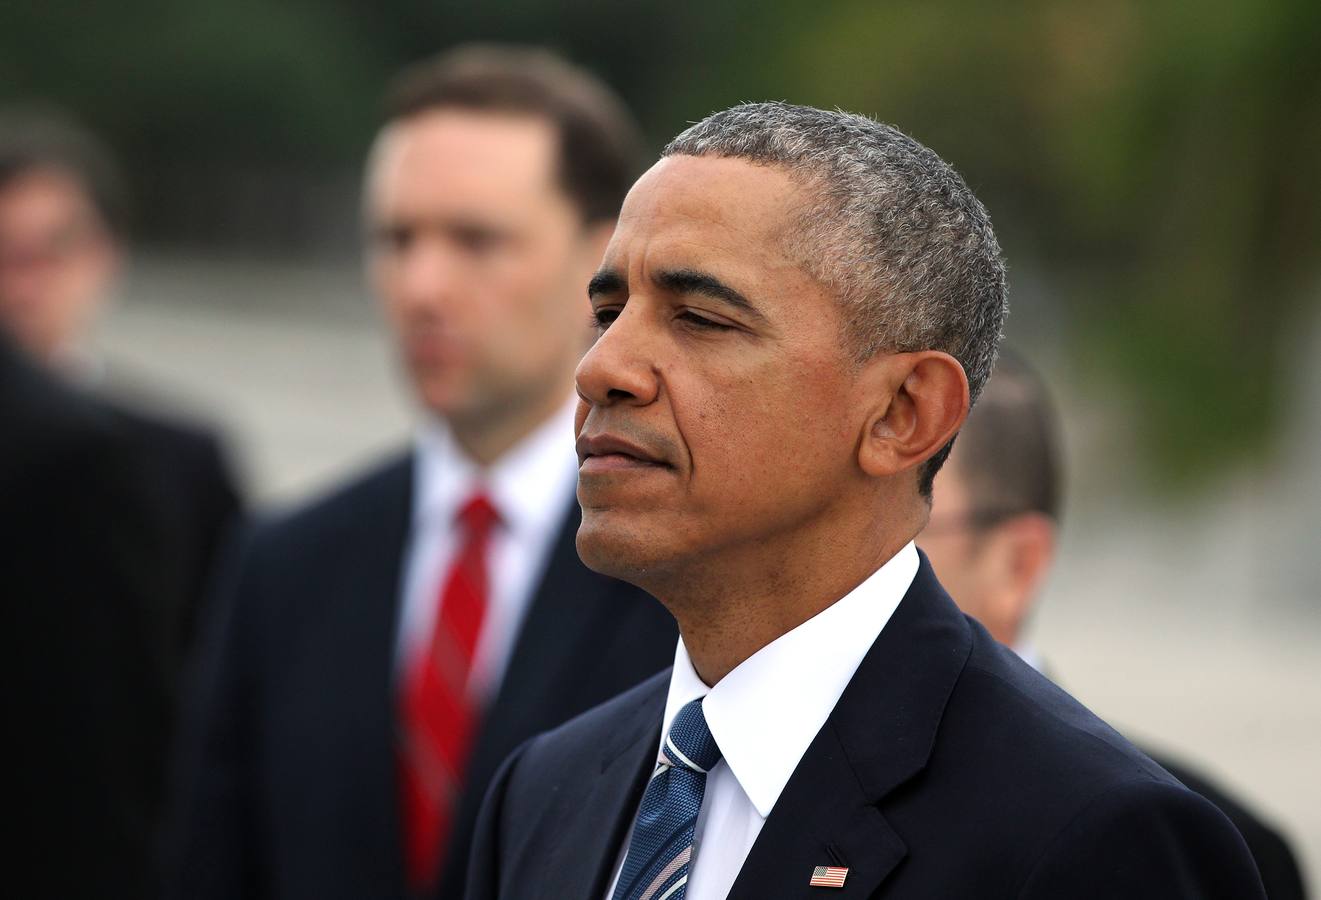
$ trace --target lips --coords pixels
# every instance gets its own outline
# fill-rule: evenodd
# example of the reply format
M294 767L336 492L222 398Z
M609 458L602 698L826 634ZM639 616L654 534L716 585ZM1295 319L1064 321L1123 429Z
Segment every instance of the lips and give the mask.
M586 472L638 468L670 468L662 456L620 436L608 434L581 435L575 444L581 471Z

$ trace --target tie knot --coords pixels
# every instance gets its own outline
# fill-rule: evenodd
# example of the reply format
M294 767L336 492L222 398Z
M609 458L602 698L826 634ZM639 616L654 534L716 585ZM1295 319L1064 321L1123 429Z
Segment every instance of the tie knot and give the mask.
M471 496L461 507L457 515L457 520L472 538L479 539L484 538L489 532L492 526L500 518L497 511L485 493L479 491Z
M666 740L665 754L673 764L699 772L706 773L720 761L722 754L706 723L701 698L688 703L681 709L672 722Z

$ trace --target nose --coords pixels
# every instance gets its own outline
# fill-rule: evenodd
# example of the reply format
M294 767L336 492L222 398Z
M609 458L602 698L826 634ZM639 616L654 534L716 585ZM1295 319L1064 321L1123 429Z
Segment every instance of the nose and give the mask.
M645 406L655 401L659 393L659 380L656 367L656 340L640 307L630 304L625 307L605 331L601 333L578 365L575 375L576 388L579 396L590 406L630 405Z

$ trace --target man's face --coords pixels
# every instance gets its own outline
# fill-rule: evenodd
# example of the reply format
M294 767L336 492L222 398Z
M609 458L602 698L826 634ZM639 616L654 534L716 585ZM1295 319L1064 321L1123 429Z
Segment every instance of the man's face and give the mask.
M756 559L792 535L825 523L843 494L859 485L856 451L864 404L841 338L841 319L835 300L785 253L786 238L797 223L803 193L784 171L735 159L681 157L664 158L632 188L590 294L600 326L597 341L578 366L579 499L584 512L577 547L589 567L640 582L715 560Z
M113 244L81 184L71 175L56 168L35 168L9 180L0 189L0 323L37 357L48 358L78 341L89 326L114 277L116 256Z
M599 258L599 245L592 245L576 208L557 184L557 137L550 123L536 117L456 111L431 111L390 125L380 136L370 164L366 199L370 275L421 400L430 410L446 418L518 417L562 400L576 362L589 337L582 287Z

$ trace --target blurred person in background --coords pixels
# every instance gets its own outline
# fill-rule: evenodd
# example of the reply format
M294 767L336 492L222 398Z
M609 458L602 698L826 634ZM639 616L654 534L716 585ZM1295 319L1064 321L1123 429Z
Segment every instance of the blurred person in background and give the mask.
M1027 639L1027 625L1056 556L1061 507L1061 442L1054 405L1040 376L1020 357L1003 352L980 400L961 431L948 462L935 481L931 518L917 540L949 594L964 611L980 621L998 641L1016 650L1033 668L1043 669L1042 660ZM1217 805L1239 830L1255 859L1270 900L1299 900L1305 896L1298 864L1285 839L1233 798L1185 764L1143 748L1155 761L1190 788Z
M367 161L364 207L368 269L424 415L412 446L304 508L254 529L227 579L218 620L208 638L182 753L178 829L169 879L176 897L380 898L461 896L473 820L493 770L519 743L643 679L669 663L677 634L671 619L640 590L589 571L578 559L573 371L592 337L584 288L599 261L641 153L635 125L620 101L595 78L543 50L478 46L457 49L404 72L387 95L386 120Z
M170 612L182 645L189 640L198 605L227 534L241 513L240 495L218 439L208 428L175 413L162 413L160 403L142 400L154 392L121 381L119 371L100 360L91 341L94 324L105 309L126 256L128 193L114 160L100 141L62 114L45 111L0 111L0 325L38 361L62 376L101 395L144 465L148 489L168 526L166 542L159 547L160 564L175 570L178 602Z
M160 559L166 529L132 438L113 409L49 376L0 330L0 582L8 748L6 808L14 830L6 841L5 885L7 895L69 898L154 897L154 838L164 791L163 767L172 718L174 637L165 627L177 592Z

